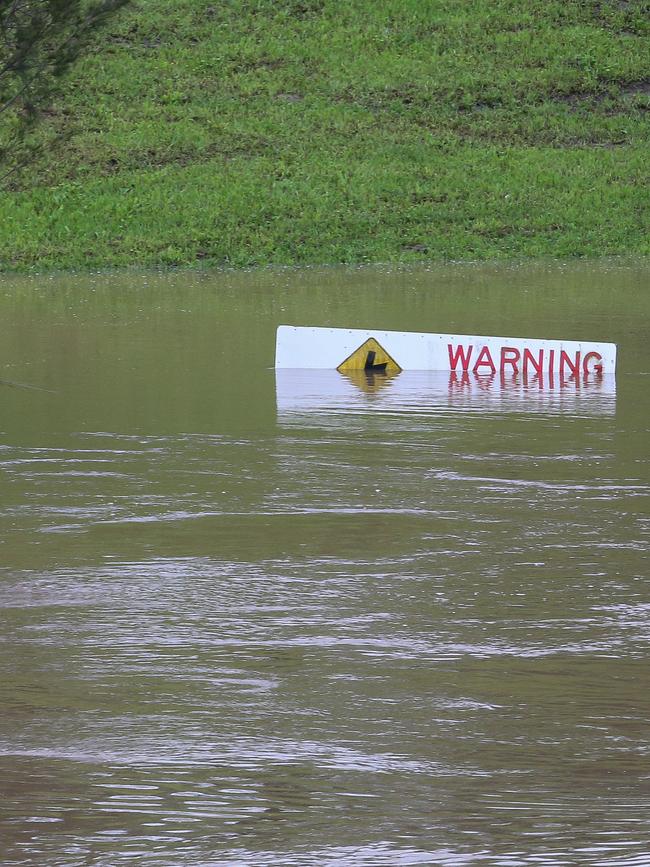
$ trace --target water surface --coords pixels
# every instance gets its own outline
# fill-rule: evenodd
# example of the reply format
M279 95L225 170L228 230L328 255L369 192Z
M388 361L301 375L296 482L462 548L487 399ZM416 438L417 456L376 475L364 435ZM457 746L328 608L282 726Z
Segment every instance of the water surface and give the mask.
M648 585L648 425L650 264L619 263L416 269L324 269L200 275L139 275L6 279L0 283L0 598L1 610L0 827L2 863L22 865L291 865L642 865L650 863L650 591ZM402 374L389 382L355 382L327 372L277 383L272 363L275 328L280 323L615 341L620 348L616 386L541 388L520 382L454 384L429 374Z

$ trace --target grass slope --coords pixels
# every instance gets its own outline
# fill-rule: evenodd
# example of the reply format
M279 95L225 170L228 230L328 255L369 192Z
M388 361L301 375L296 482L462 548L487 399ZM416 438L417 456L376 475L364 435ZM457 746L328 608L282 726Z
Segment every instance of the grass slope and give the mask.
M650 131L650 4L644 0L388 0L378 2L316 0L141 0L116 20L93 55L76 68L40 133L49 144L40 162L14 177L0 199L0 267L6 269L88 268L131 265L249 265L650 253L648 182Z

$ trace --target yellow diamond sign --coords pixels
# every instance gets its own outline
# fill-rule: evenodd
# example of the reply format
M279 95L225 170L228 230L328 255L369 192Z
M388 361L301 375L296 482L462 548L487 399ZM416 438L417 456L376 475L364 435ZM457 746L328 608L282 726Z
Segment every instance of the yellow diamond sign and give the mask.
M402 370L397 363L383 348L376 339L371 337L367 340L337 367L338 371L344 373L361 370L371 373L397 373Z

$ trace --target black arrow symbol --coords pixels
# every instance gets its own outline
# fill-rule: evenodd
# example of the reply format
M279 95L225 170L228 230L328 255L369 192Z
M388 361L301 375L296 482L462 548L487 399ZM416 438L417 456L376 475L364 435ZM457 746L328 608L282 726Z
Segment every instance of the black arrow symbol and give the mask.
M376 364L374 362L376 356L376 352L370 349L367 353L366 362L365 360L364 370L368 372L386 372L387 362Z

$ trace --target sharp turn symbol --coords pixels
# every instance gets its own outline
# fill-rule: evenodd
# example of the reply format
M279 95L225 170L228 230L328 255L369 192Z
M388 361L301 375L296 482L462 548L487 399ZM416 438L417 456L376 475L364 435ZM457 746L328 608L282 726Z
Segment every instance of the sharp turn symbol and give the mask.
M376 352L370 349L367 353L364 369L367 372L386 372L387 362L376 364L374 363L376 355Z
M369 337L337 367L338 372L346 373L353 371L363 371L367 374L387 374L399 373L401 368L391 356L378 342L374 337Z

